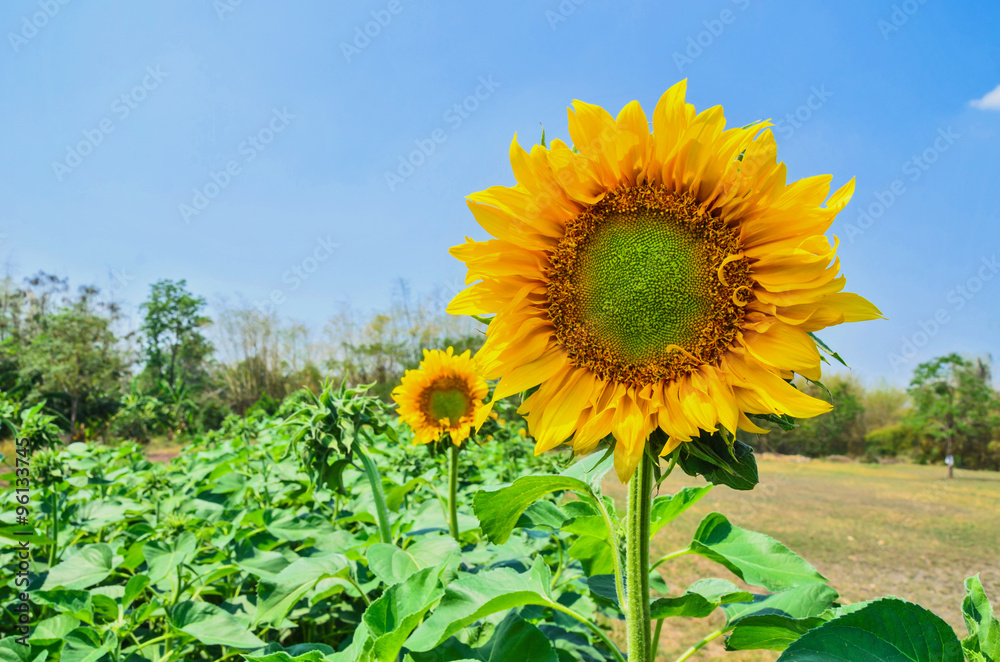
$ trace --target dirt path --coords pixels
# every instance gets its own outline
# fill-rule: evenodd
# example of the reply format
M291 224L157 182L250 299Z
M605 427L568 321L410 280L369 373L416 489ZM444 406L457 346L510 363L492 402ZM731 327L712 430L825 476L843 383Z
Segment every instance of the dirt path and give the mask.
M166 463L175 458L179 455L179 451L175 450L170 450L168 451L159 451L147 452L146 455L147 459L152 462Z

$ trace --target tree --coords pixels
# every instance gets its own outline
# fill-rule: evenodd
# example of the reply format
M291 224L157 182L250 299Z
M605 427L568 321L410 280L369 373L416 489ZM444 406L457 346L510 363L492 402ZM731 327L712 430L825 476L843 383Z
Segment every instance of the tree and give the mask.
M809 382L797 385L810 396L830 402L834 405L833 410L817 417L797 420L797 427L788 431L774 430L768 435L761 437L760 442L763 449L781 453L792 453L815 457L827 455L846 455L859 456L864 453L864 419L865 409L862 403L863 388L854 378L833 375L825 381L826 389Z
M939 450L943 443L945 456L954 459L948 466L948 478L953 478L953 468L956 462L974 469L997 465L991 438L1000 420L997 395L990 383L991 379L989 363L980 359L973 361L954 353L918 365L910 384L909 392L915 408L910 416L911 422L935 443Z
M143 333L147 375L154 385L161 380L172 390L181 378L194 385L204 376L204 364L213 351L212 346L199 330L212 322L202 312L206 304L204 298L195 296L186 290L186 280L174 281L164 279L152 284L149 299L140 306L145 315L140 329Z
M125 367L116 347L117 340L110 328L110 321L87 310L83 303L42 317L39 321L40 331L25 345L21 359L21 371L30 379L37 382L40 390L48 394L64 396L68 399L71 430L75 432L82 405L93 399L116 391Z

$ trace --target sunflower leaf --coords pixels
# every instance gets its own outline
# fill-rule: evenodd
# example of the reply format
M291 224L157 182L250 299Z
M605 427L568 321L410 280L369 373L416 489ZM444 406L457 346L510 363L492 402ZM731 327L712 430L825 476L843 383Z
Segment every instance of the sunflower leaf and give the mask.
M812 332L807 333L825 353L839 362L846 367L850 367L838 353L831 349L828 345Z
M989 662L1000 662L1000 621L994 616L992 607L986 595L978 575L966 579L967 594L963 602L963 614L969 635L962 643L970 659L976 653L983 659Z
M725 516L719 513L710 513L701 522L690 546L692 552L722 565L749 584L763 587L771 591L779 591L817 582L825 582L825 578L810 564L776 540L764 534L747 530L733 525Z
M863 608L843 614L807 632L788 646L778 661L808 660L823 662L963 662L962 648L954 632L942 619L922 607L897 598L884 598L867 604Z
M757 467L752 447L737 440L731 446L717 433L703 433L699 439L681 444L677 463L685 473L691 476L702 475L709 483L725 485L738 490L751 490L759 481Z

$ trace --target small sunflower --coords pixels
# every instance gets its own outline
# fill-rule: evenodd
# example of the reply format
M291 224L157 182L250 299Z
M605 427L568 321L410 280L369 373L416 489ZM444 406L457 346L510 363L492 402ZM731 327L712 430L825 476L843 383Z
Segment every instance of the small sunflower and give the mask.
M819 380L821 359L812 332L840 323L880 318L879 309L860 296L845 292L835 249L824 233L853 194L853 179L828 198L831 176L813 177L788 184L768 121L726 130L721 106L698 113L685 101L686 81L665 92L654 110L651 129L639 102L630 102L615 119L602 108L577 101L569 111L569 130L575 150L560 141L525 152L514 139L509 153L517 184L513 187L496 186L468 197L475 219L496 239L481 242L468 239L450 253L467 264L470 287L457 295L447 310L454 314L495 314L476 360L485 379L499 379L493 401L538 386L522 405L539 453L571 439L576 453L589 453L609 433L615 436L615 468L623 482L631 478L651 432L659 427L669 436L664 455L707 430L763 432L747 414L787 414L800 419L827 412L831 406L791 386L792 373Z
M458 446L469 437L473 428L479 428L490 409L482 403L488 392L487 383L477 374L470 350L456 356L451 346L446 351L436 350L423 350L424 358L418 369L406 371L400 385L391 394L397 404L400 418L409 425L414 432L414 443L424 444L439 440L444 433L448 433L453 444Z

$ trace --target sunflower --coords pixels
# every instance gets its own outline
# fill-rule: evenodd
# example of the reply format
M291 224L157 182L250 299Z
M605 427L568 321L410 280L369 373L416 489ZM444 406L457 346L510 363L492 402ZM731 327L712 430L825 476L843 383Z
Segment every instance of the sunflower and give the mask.
M726 130L721 106L698 113L685 101L686 81L665 92L653 112L652 131L639 102L631 102L615 118L602 108L577 101L569 111L569 131L575 150L559 140L524 151L514 140L509 150L516 186L496 186L469 196L468 204L478 223L496 239L465 242L450 251L468 266L467 287L447 308L453 314L494 315L476 360L485 379L499 379L493 401L539 386L521 405L539 453L569 440L578 454L589 453L608 434L615 436L615 471L624 482L632 476L651 432L659 427L669 436L663 454L709 430L764 432L747 415L786 414L799 419L828 412L831 405L802 393L789 383L795 374L819 380L821 359L812 332L840 323L880 318L880 310L862 297L845 291L835 250L825 233L854 192L853 179L828 198L832 176L817 176L788 184L768 121Z
M436 350L423 350L424 358L418 369L406 371L400 385L391 394L397 404L400 418L408 424L414 432L414 443L424 444L436 441L447 431L453 444L458 447L469 436L472 429L479 427L491 409L482 404L488 392L487 384L477 373L470 350L456 356L451 346L446 351Z

